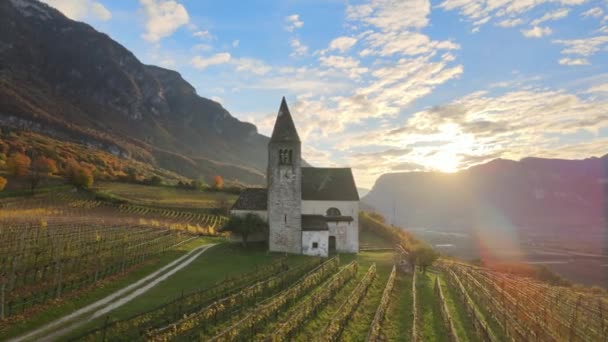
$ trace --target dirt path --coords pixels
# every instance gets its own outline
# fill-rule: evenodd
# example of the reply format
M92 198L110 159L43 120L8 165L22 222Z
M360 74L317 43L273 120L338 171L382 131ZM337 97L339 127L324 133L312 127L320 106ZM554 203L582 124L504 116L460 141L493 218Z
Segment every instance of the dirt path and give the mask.
M19 337L9 340L9 342L16 342L33 340L40 341L53 341L94 319L99 317L125 304L146 292L153 287L188 265L215 244L209 244L195 249L175 260L149 275L130 285L100 300L86 306L72 313ZM66 326L59 329L62 324Z

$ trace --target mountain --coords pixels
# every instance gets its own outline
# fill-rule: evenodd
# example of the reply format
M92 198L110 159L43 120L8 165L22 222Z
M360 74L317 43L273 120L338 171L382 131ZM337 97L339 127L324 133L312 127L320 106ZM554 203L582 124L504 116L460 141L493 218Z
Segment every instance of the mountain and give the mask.
M600 158L590 158L582 160L571 160L528 158L517 161L499 159L452 174L428 172L395 173L382 175L376 182L369 194L363 198L363 202L379 211L396 224L406 227L420 227L463 230L480 229L516 228L515 230L550 232L603 230L607 224L608 210L608 155Z
M263 184L268 138L259 134L254 125L239 121L217 102L198 96L193 87L174 71L143 64L127 49L106 35L95 30L87 24L70 20L52 7L34 0L2 0L0 4L0 113L0 125L39 133L61 140L76 142L107 151L124 158L131 158L193 178L204 174L208 178L220 173L225 178L252 184Z

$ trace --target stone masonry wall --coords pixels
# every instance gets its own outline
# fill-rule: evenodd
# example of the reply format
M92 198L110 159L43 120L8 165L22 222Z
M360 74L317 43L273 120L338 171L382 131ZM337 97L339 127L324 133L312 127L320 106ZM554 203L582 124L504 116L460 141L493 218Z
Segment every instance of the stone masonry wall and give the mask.
M301 254L302 250L301 209L301 150L300 143L278 143L274 142L269 144L268 168L267 174L268 188L268 212L269 234L269 251L275 251ZM293 152L293 161L292 165L279 165L279 149L291 149Z

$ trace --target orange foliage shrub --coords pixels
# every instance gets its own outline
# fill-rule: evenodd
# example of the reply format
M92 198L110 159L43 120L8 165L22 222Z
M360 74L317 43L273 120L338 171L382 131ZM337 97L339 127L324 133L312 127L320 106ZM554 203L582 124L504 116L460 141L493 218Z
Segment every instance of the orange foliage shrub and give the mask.
M3 191L6 186L7 182L7 179L3 177L0 177L0 191Z
M33 169L34 169L38 172L50 175L57 173L58 171L57 163L52 159L51 159L44 156L36 158L33 164Z
M7 169L12 176L19 177L23 177L28 175L31 163L31 159L23 153L17 153L12 154L7 161Z
M218 190L221 190L223 188L224 184L223 178L221 176L217 175L214 179L214 188Z

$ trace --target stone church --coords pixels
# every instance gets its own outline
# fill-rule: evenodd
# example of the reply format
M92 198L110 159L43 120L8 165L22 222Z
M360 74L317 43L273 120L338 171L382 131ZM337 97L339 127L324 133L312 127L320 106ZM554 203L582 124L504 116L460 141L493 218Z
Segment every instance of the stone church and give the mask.
M231 209L233 215L242 215L253 212L268 221L269 229L268 235L257 239L268 239L270 251L321 256L326 256L331 252L357 253L359 249L359 229L358 222L359 198L351 168L322 168L303 166L304 162L301 157L301 142L284 97L283 97L268 147L267 188L249 188L244 190Z

